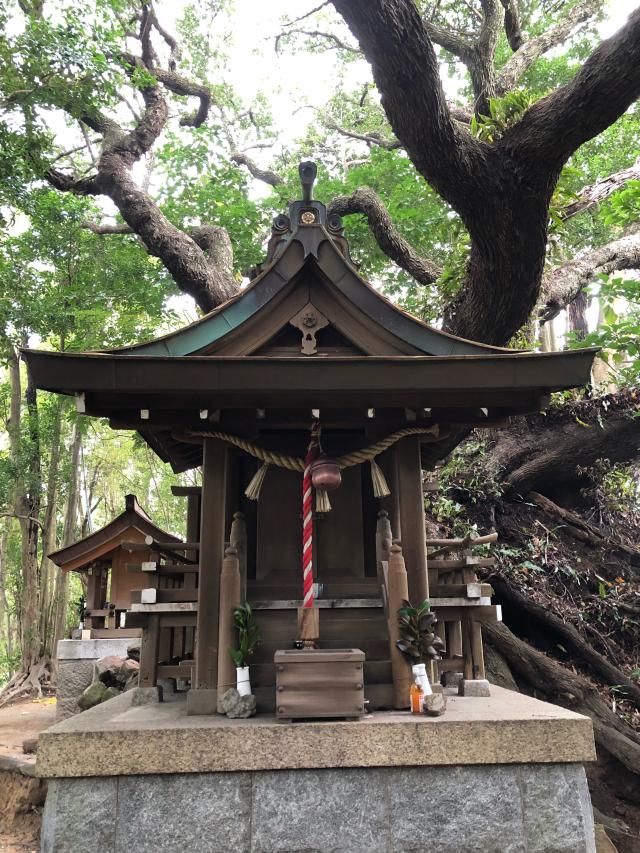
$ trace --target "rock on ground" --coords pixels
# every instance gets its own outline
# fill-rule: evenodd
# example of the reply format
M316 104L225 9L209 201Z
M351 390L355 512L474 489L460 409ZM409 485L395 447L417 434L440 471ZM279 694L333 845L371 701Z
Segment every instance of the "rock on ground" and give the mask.
M256 714L256 697L252 695L246 696L241 696L235 688L231 688L223 694L220 704L221 710L230 718L248 718Z

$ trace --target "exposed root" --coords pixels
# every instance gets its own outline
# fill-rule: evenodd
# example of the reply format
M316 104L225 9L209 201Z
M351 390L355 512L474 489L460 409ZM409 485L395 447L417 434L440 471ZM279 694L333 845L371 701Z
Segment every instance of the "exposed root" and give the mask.
M16 673L0 693L0 708L16 701L31 697L39 698L43 696L42 685L50 680L51 670L51 662L49 658L42 658L30 667L28 671L22 670Z
M548 700L574 711L590 716L594 723L594 731L596 743L620 761L633 773L640 774L640 737L611 710L601 699L595 686L581 676L572 672L518 638L502 623L483 625L483 633L505 658L514 672L528 682L534 689Z

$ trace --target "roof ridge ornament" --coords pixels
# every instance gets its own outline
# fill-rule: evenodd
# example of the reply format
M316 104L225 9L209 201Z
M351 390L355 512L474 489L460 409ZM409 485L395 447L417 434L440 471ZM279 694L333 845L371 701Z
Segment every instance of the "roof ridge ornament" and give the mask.
M313 161L302 161L299 165L298 169L302 187L302 201L308 204L312 203L312 194L313 188L317 175L317 164Z
M271 238L268 245L266 262L256 266L251 272L256 276L279 256L292 238L303 245L305 257L311 255L317 258L320 246L327 240L331 241L348 262L353 264L350 255L347 241L344 236L344 229L342 218L337 214L328 214L326 205L319 201L313 199L313 189L317 178L318 168L315 161L307 160L299 163L298 170L302 189L301 198L290 203L288 215L280 214L273 219Z

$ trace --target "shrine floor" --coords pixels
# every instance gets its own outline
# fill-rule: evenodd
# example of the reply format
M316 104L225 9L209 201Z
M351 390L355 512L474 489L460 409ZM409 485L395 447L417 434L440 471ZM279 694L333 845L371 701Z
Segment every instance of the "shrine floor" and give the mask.
M131 692L56 725L40 735L36 772L50 781L44 818L42 850L48 853L78 853L84 849L118 853L126 851L219 851L333 853L435 849L459 853L486 851L502 853L590 853L595 850L591 810L583 763L596 759L591 720L569 711L492 685L491 698L449 696L446 714L439 718L418 718L403 712L375 712L358 722L337 721L282 723L267 715L238 721L218 716L187 716L184 701L133 706Z

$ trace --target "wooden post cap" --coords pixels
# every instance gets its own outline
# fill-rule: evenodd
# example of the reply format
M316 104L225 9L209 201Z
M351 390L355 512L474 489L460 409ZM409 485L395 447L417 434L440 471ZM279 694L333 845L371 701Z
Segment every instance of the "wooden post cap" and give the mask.
M237 556L238 551L236 545L230 542L225 549L225 557L230 557Z

